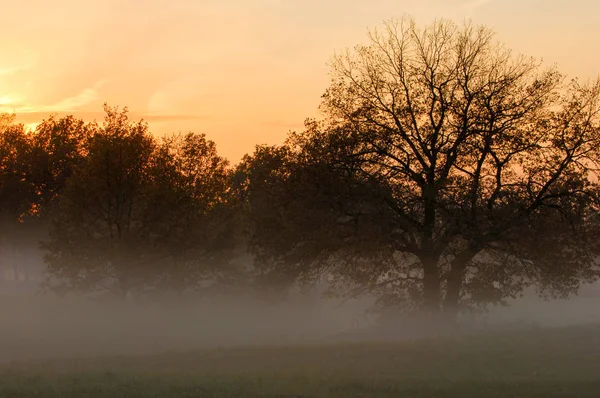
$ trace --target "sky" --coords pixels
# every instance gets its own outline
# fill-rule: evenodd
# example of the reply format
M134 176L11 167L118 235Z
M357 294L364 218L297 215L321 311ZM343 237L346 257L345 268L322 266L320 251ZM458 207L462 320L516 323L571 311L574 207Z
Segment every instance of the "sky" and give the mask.
M0 112L16 112L18 120L31 126L52 114L73 114L86 120L103 120L102 103L129 108L132 119L145 118L156 135L192 131L205 134L216 142L220 153L235 163L258 144L280 144L290 130L301 130L306 117L319 117L317 107L329 81L327 64L335 52L366 42L368 29L380 27L385 20L410 13L421 27L440 17L461 23L466 19L492 27L499 39L516 52L536 57L573 77L594 78L600 74L600 2L591 0L325 0L2 0L0 29Z

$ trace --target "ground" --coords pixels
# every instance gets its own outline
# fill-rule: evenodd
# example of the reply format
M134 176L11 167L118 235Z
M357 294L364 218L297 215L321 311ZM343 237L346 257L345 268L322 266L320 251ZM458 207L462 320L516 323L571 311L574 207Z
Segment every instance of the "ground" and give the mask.
M600 393L600 325L495 332L482 335L391 343L335 344L298 346L223 348L195 352L132 357L82 358L5 364L0 367L0 397L128 397L274 397L344 397L462 397L598 397Z

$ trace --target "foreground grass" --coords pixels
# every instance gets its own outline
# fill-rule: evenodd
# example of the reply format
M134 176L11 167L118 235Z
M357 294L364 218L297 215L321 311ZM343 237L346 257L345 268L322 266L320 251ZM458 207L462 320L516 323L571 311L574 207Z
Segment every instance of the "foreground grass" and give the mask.
M0 397L284 397L487 397L600 397L600 326L569 328L500 333L483 336L400 343L375 343L277 347L225 348L186 354L174 354L144 357L130 357L60 360L22 364L14 363L0 368Z

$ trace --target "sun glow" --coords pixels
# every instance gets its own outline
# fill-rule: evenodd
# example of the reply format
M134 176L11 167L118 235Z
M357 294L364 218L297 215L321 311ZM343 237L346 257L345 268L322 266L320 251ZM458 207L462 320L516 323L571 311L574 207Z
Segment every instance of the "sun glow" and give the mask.
M12 96L5 95L4 96L0 96L0 106L4 106L12 104L15 102L14 98L10 97Z
M38 125L40 125L40 122L34 122L30 123L24 123L25 128L29 131L35 131Z
M569 77L594 78L600 69L600 57L593 52L600 29L597 19L600 3L589 0L587 7L565 7L562 1L546 0L541 11L535 2L521 2L518 14L510 3L494 0L339 0L298 2L279 0L212 0L172 2L161 0L142 2L120 2L116 0L57 1L33 0L29 2L13 2L9 18L0 13L0 36L12 38L0 42L0 113L16 113L19 123L39 122L51 114L73 114L89 121L102 117L102 103L127 107L136 115L148 117L152 132L161 135L176 131L204 132L217 143L220 153L236 162L256 144L280 144L290 130L301 130L305 118L320 117L318 109L321 96L330 83L327 64L334 53L363 42L368 29L380 27L384 20L407 14L414 16L420 25L440 18L453 20L460 24L467 18L498 31L498 39L514 52L543 59L546 65L554 64Z

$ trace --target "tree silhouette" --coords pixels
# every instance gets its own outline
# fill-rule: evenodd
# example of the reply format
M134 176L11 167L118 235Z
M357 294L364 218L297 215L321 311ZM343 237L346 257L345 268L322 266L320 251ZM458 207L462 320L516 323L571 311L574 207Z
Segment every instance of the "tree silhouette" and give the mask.
M0 119L0 219L0 242L3 251L12 252L13 257L11 266L16 274L24 273L26 278L30 270L13 255L36 248L46 232L45 224L48 215L65 185L67 179L82 156L81 149L84 131L82 122L70 116L59 120L51 117L40 124L35 131L27 131L23 125L15 123L15 115L3 115Z
M157 226L152 229L160 237L161 243L169 248L169 255L173 260L171 265L160 284L161 288L179 288L183 286L192 286L203 280L210 279L222 279L224 275L235 271L228 266L235 244L232 228L231 211L227 198L228 180L228 162L218 155L215 144L202 134L187 133L189 134L166 137L158 148L154 157L152 173L153 177L149 190L151 200L148 214L152 218L146 221Z
M102 126L92 123L86 129L85 156L81 165L74 170L61 196L57 210L53 213L49 241L44 244L48 269L60 287L78 290L111 290L120 295L146 288L168 288L180 290L198 283L203 278L210 278L227 258L219 255L228 250L226 229L219 212L227 181L227 162L217 155L215 145L202 135L191 134L166 138L160 143L149 133L147 125L141 121L136 123L129 121L126 108L122 111L105 105L106 118Z
M155 144L148 132L146 124L129 122L125 109L122 113L105 105L106 117L103 126L92 125L90 137L85 144L87 154L84 164L75 170L62 195L50 229L50 242L45 246L49 251L47 258L49 270L54 276L67 281L74 287L90 288L106 282L109 277L118 281L118 290L124 294L135 285L141 283L139 258L145 249L140 221L143 199L143 186L148 174L148 163Z
M54 116L42 121L30 135L31 147L31 153L29 161L31 170L30 182L35 186L37 196L35 201L36 211L40 212L42 217L47 216L59 198L69 179L77 167L81 165L85 156L85 150L84 146L91 132L91 125L87 124L82 120L69 115L59 119Z
M267 274L284 275L293 280L327 274L334 286L376 292L384 304L412 303L432 313L442 312L453 319L460 307L497 302L520 293L526 285L536 284L544 294L563 295L576 291L580 282L598 277L597 175L600 143L600 84L563 83L564 77L553 69L545 70L532 60L514 55L495 41L494 34L486 28L440 21L420 30L410 18L388 22L383 30L370 33L370 43L335 56L331 65L332 84L324 95L321 108L327 118L322 122L308 121L305 132L291 135L283 148L260 148L245 160L252 248Z
M0 271L11 270L16 276L25 270L14 258L14 254L18 251L19 245L31 243L32 232L37 232L36 225L32 225L31 215L36 208L38 190L32 180L32 173L31 162L32 148L31 141L24 126L15 122L15 115L0 115L0 252L3 257L0 264ZM13 257L12 261L6 258Z
M31 151L31 144L23 124L15 124L15 115L1 114L0 119L0 215L3 224L11 224L19 220L30 211L35 197L35 189L31 182L31 176L29 163Z

